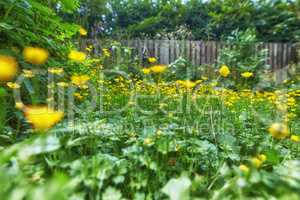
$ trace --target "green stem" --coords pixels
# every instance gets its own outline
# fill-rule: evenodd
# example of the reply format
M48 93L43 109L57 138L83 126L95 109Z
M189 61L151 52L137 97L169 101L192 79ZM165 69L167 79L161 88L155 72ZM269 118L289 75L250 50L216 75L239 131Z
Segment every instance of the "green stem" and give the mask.
M0 131L1 133L5 125L6 118L7 108L7 104L6 95L7 93L5 89L0 87L0 103L1 107L0 112Z

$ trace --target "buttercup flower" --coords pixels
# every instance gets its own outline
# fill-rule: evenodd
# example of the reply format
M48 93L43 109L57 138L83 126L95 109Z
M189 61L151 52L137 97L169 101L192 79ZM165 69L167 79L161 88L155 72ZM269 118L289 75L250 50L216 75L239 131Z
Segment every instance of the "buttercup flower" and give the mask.
M239 169L243 172L247 174L249 171L249 169L246 165L242 164L239 166Z
M86 47L86 50L90 52L93 48L93 45L88 45L90 46Z
M63 73L64 69L63 71L63 68L49 68L48 71L49 73L58 75Z
M219 70L220 75L224 77L226 77L230 74L230 70L226 65L222 65L220 69Z
M80 35L82 36L86 36L87 34L87 30L82 27L80 27L79 30Z
M24 69L23 72L23 76L27 78L31 78L35 76L34 75L32 71L33 70L28 70Z
M145 138L144 141L144 145L151 145L153 142L151 138Z
M268 130L271 135L275 138L278 139L282 139L286 138L289 134L289 131L287 126L281 123L273 123L269 129Z
M68 83L64 82L59 82L58 81L57 86L62 87L68 87L70 85Z
M16 59L13 57L8 56L0 55L0 81L8 81L12 80L15 76L18 70L18 65Z
M86 55L85 53L73 50L69 53L68 58L73 61L80 62L84 61L86 59Z
M151 68L149 68L151 72L156 73L162 73L166 71L167 70L167 66L165 65L156 65L152 66Z
M176 82L186 88L190 89L196 86L197 84L197 82L195 82L188 80L180 80L176 81Z
M15 104L15 108L19 109L23 109L24 108L24 104L21 102L16 102Z
M19 89L20 87L20 85L16 83L10 82L8 82L7 85L9 88L14 89Z
M23 54L25 61L26 61L32 64L39 65L43 64L47 61L49 54L50 53L46 50L42 48L36 47L27 47L23 50Z
M251 161L253 165L257 168L258 168L262 165L263 161L255 157L256 158L252 158Z
M258 156L258 160L259 159L263 162L267 160L267 156L263 154L259 154Z
M253 73L251 72L245 72L241 74L242 77L247 78L253 77Z
M77 92L73 94L74 96L75 97L80 100L81 100L85 97L81 95L81 94Z
M291 138L290 136L291 141L295 142L299 142L300 141L300 137L297 135L291 135Z
M44 131L49 129L55 125L57 123L63 119L64 113L61 111L57 111L47 107L48 106L26 106L24 109L25 117L29 123L31 123L34 129L40 131Z
M148 68L143 68L142 71L144 74L148 74L152 71Z
M149 57L148 60L149 63L153 63L157 62L157 59L154 57Z
M86 75L75 75L71 77L71 80L74 85L81 87L87 87L86 84L88 81L89 79L90 81L90 77Z
M110 57L111 55L108 49L107 48L103 48L102 50L105 57Z

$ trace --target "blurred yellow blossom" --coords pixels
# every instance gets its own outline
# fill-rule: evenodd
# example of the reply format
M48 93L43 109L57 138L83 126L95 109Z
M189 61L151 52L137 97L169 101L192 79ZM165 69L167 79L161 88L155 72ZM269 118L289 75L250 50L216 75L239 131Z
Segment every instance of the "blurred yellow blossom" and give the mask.
M195 82L188 80L179 80L175 82L177 83L188 89L194 88L197 84L197 82Z
M64 69L63 71L63 68L49 68L48 71L49 73L58 75L63 73Z
M247 78L253 77L254 74L251 72L245 72L241 74L242 77Z
M75 97L80 100L81 100L85 97L81 95L81 94L77 92L73 94L74 96Z
M75 85L81 87L87 87L86 83L87 85L87 83L90 79L90 77L86 75L73 75L71 78L71 82Z
M153 63L157 62L157 59L154 57L149 57L148 60L149 63Z
M108 49L107 48L103 48L102 50L105 57L110 57L111 55Z
M13 57L2 55L0 55L0 81L8 81L12 80L15 76L18 70L18 65L16 59Z
M25 61L26 61L32 64L39 65L44 64L47 60L49 56L49 52L46 50L42 48L36 47L25 47L24 51L23 49L23 54Z
M274 138L278 139L282 139L286 138L289 134L289 132L288 128L285 124L279 123L273 123L269 128L268 130L269 132Z
M80 26L79 31L80 35L82 36L86 36L87 34L87 30L85 28L81 27Z
M33 70L28 70L24 69L23 72L23 76L27 78L31 78L35 76L34 75L32 71Z
M57 86L62 87L68 87L70 85L68 83L64 82L59 82L58 81Z
M82 52L73 50L71 51L70 52L68 56L69 59L73 61L79 62L83 62L86 58L86 54Z
M16 83L11 82L7 82L7 86L12 89L19 89L20 87L20 85Z
M165 65L155 65L149 68L151 72L156 73L162 73L166 71L167 70L167 66Z
M252 164L257 168L258 168L262 165L263 161L258 158L255 157L251 159Z
M246 165L242 164L239 166L239 168L242 172L247 174L249 171L249 169Z
M290 139L294 142L299 142L300 141L300 137L297 135L291 135Z
M24 108L24 104L21 102L16 102L15 104L15 108L19 109L23 109Z
M86 47L86 50L90 52L93 48L93 45L88 45L90 46Z
M267 160L267 156L264 154L259 154L258 156L258 160L259 159L263 162Z
M145 138L143 143L145 144L143 145L149 145L153 144L153 142L151 138Z
M43 131L47 130L52 127L57 123L63 119L64 113L61 111L57 111L47 107L48 106L25 106L24 109L25 117L29 123L31 123L34 129L39 131Z
M148 74L152 71L148 68L143 68L142 71L144 74Z
M230 74L230 70L226 65L222 65L220 69L219 70L220 75L224 77L226 77Z

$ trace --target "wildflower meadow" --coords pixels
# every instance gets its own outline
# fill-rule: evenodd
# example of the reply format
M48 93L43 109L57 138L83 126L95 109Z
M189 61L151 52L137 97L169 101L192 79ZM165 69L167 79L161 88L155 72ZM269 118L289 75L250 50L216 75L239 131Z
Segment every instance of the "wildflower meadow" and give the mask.
M135 200L266 199L295 200L300 199L300 46L300 1L269 0L256 1L214 0L209 1L193 0L184 1L172 0L110 0L0 0L0 200L79 200L83 199L100 200ZM151 48L135 48L123 43L131 39L169 41L198 41L199 46L178 47L174 46L166 48L157 43ZM202 41L213 42L214 46L210 49ZM173 59L164 60L176 54Z

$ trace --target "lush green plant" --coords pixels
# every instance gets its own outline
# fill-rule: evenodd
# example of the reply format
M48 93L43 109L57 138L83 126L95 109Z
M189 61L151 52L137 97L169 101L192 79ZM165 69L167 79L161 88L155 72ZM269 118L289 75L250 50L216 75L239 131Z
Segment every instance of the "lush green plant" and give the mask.
M244 32L234 31L231 36L227 39L226 43L228 46L223 49L220 53L217 66L218 68L223 65L229 66L230 69L233 73L232 79L226 79L227 85L234 87L241 87L241 84L245 84L245 86L251 88L257 83L261 80L260 75L263 75L264 72L269 69L269 68L266 62L267 60L267 53L268 53L266 49L258 49L258 45L256 37L255 31L249 29ZM245 72L250 72L255 74L254 76L247 79L240 75Z
M98 30L98 35L105 36L113 36L117 38L140 37L158 37L162 38L169 34L177 31L184 25L192 35L187 36L196 40L218 40L231 35L232 31L236 30L245 31L250 28L254 29L257 33L257 39L260 41L269 41L296 42L299 38L299 2L279 0L274 1L264 0L257 1L249 0L242 1L234 0L215 0L211 1L191 0L184 2L176 0L164 0L156 1L142 0L138 1L132 0L115 0L111 1L104 0L96 1L84 1L80 14L89 18L85 20L77 19L82 23L94 24L92 28ZM183 38L180 34L177 38ZM96 24L101 23L100 27Z
M0 101L0 197L4 199L27 199L32 200L47 199L138 200L169 199L174 200L197 199L246 199L257 198L300 199L299 130L300 106L299 101L300 93L298 72L294 71L296 75L271 91L259 91L243 90L247 87L251 90L263 65L263 51L255 55L251 45L256 41L255 35L252 31L236 32L233 37L228 39L237 48L224 50L219 60L220 64L226 64L230 69L221 80L218 73L208 77L200 77L205 75L205 70L198 69L182 58L167 66L159 65L155 58L147 59L147 70L142 69L132 50L110 40L103 42L101 47L87 45L85 53L74 50L77 43L72 41L72 36L80 31L83 36L89 34L77 25L65 24L52 9L68 18L63 12L69 12L78 7L78 1L68 0L53 1L25 0L13 1L5 0L0 2L1 31L0 72L6 74L5 68L14 66L17 62L21 70L27 69L35 72L41 69L46 72L33 74L22 71L23 76L27 74L27 78L19 85L8 81L1 73ZM157 1L166 13L159 13L167 27L177 24L165 20L176 16L172 6L182 9L180 1ZM57 103L57 99L64 103L60 109L66 108L64 120L59 123L63 116L63 112L45 106L34 108L26 105L33 104ZM239 82L240 73L248 70L254 73L253 82ZM16 104L14 93L20 91L26 106ZM234 90L228 89L226 81L235 80ZM149 1L142 1L144 8L150 9L153 4ZM26 49L31 51L22 53L23 49L28 46L44 47ZM93 1L86 1L85 9L92 5ZM137 1L129 1L128 6L136 5ZM54 95L52 99L47 97L48 92ZM54 90L59 84L61 88Z

